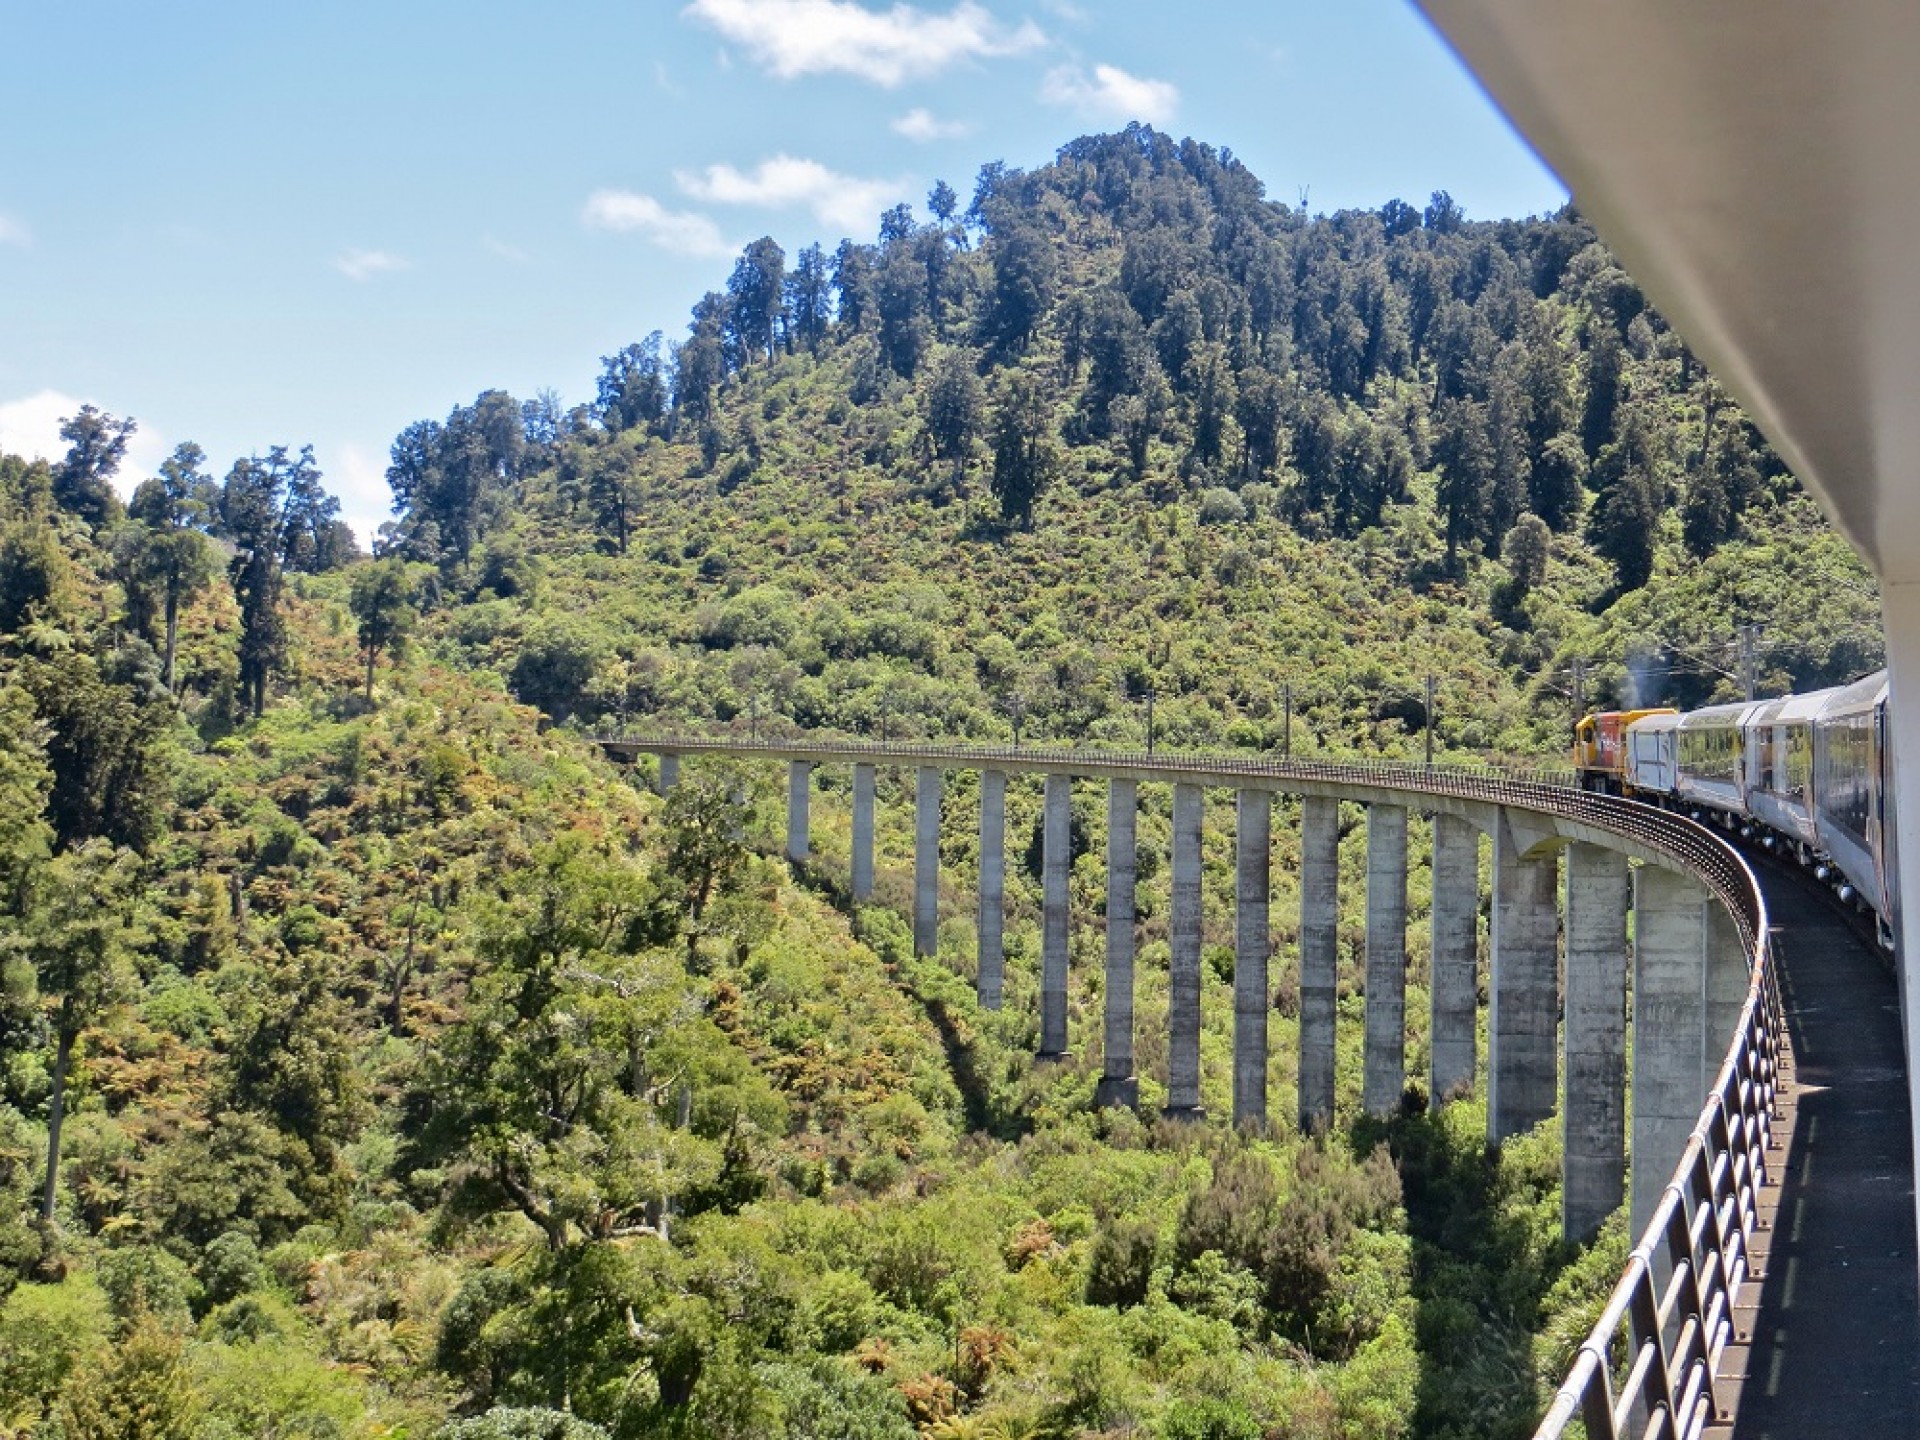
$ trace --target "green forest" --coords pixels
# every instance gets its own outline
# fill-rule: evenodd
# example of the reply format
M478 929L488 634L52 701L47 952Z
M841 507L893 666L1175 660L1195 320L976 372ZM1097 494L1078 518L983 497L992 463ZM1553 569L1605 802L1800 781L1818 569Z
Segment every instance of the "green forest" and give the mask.
M0 456L0 1436L55 1440L750 1440L1525 1436L1625 1260L1624 1216L1583 1249L1561 1242L1554 1127L1488 1148L1481 1102L1425 1095L1426 839L1413 827L1406 1103L1391 1120L1359 1114L1365 823L1343 815L1340 1120L1322 1136L1163 1121L1170 796L1140 792L1140 1110L1099 1110L1103 796L1075 792L1070 1058L1037 1065L1038 783L1010 785L1007 1007L975 1007L973 776L950 777L938 955L912 954L910 775L882 771L875 903L850 902L850 777L821 770L809 864L781 858L782 776L751 762L690 762L666 796L591 742L602 731L965 739L1391 759L1558 765L1577 705L1706 701L1845 681L1883 661L1874 581L1579 215L1474 222L1446 197L1319 216L1272 201L1231 153L1139 128L1072 141L1043 169L984 166L968 200L947 184L834 249L753 242L689 319L607 356L590 403L489 390L394 439L391 519L363 552L308 448L273 443L222 468L191 443L121 498L131 420L87 406L66 421L59 461ZM1207 824L1203 1087L1212 1115L1229 1114L1232 826L1221 794ZM1272 1114L1294 1113L1298 813L1284 801L1274 827Z

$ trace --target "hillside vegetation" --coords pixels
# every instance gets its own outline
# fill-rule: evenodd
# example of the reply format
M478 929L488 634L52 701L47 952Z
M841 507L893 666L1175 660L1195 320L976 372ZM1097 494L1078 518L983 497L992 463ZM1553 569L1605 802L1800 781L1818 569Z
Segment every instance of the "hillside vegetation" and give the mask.
M1750 624L1763 688L1837 681L1878 662L1877 601L1865 572L1578 217L1470 223L1446 200L1313 218L1272 203L1229 155L1141 130L1077 141L1033 174L987 166L967 208L949 188L882 218L879 242L787 255L756 241L673 347L655 336L609 358L592 406L487 392L394 443L395 521L362 558L307 453L242 458L218 479L187 445L124 506L110 487L131 423L83 410L61 464L0 463L0 1436L678 1438L1520 1436L1624 1259L1623 1221L1582 1252L1558 1240L1558 1141L1550 1126L1490 1153L1478 1100L1432 1108L1422 1090L1428 877L1414 837L1407 1104L1388 1122L1357 1117L1365 824L1344 816L1341 1124L1323 1138L1164 1123L1168 797L1141 794L1140 1114L1091 1109L1099 1056L1102 797L1076 794L1071 1058L1037 1067L1037 788L1011 789L1008 1007L973 1005L971 776L949 787L940 954L916 959L903 917L912 866L904 777L883 779L876 904L849 903L847 777L822 770L811 866L778 860L779 791L764 767L691 763L664 799L578 735L605 726L1147 743L1315 754L1416 755L1430 721L1443 758L1555 760L1579 660L1589 699L1727 696L1735 624ZM1209 819L1204 1093L1228 1113L1231 825ZM1273 1115L1293 1114L1297 849L1286 803L1275 826Z

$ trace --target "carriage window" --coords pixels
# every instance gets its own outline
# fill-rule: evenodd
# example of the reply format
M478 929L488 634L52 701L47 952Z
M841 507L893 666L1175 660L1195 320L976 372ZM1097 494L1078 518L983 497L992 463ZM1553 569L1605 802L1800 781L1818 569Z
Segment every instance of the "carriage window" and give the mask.
M1700 780L1735 783L1738 771L1740 747L1739 731L1731 728L1700 728L1680 731L1679 758L1682 771L1689 777Z
M1806 801L1812 770L1812 738L1810 726L1796 723L1786 728L1785 793L1802 803Z
M1870 806L1872 733L1872 715L1864 715L1839 717L1823 726L1824 744L1819 766L1819 806L1824 818L1864 847Z

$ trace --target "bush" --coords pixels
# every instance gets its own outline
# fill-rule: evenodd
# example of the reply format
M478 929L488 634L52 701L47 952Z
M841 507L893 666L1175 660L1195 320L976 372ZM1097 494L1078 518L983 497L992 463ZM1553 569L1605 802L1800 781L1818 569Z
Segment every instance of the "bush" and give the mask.
M1100 1226L1089 1257L1086 1297L1088 1304L1125 1308L1143 1303L1148 1293L1158 1242L1158 1231L1151 1223L1119 1217Z
M473 1418L455 1421L437 1431L434 1440L607 1440L608 1431L563 1412L541 1408L511 1408L499 1407Z

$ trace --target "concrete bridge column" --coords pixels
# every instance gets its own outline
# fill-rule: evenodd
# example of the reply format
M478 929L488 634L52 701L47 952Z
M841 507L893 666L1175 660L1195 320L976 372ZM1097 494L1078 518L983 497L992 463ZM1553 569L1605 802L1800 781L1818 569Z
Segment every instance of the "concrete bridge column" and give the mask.
M1479 875L1479 832L1467 819L1437 812L1433 821L1430 1001L1431 1098L1438 1105L1452 1095L1473 1090L1477 1074L1476 1039Z
M940 767L922 765L916 771L915 890L913 930L915 955L930 956L937 952L939 853L943 775Z
M678 783L681 757L676 753L669 752L658 755L658 773L656 783L657 794L664 796Z
M1563 1165L1563 1235L1571 1241L1586 1241L1623 1201L1625 1180L1625 1045L1629 868L1626 855L1591 844L1573 843L1567 850L1565 917L1566 937L1564 1053L1566 1081Z
M1175 783L1173 794L1171 941L1169 1004L1168 1116L1200 1119L1200 1007L1201 989L1203 788L1192 783Z
M1488 1116L1489 1139L1496 1142L1525 1131L1553 1114L1556 1105L1558 996L1556 959L1558 855L1554 852L1537 859L1521 859L1507 814L1503 811L1495 828Z
M874 886L874 846L875 766L857 762L853 767L853 788L851 894L856 904L869 902Z
M1071 797L1071 775L1053 772L1045 780L1043 824L1043 950L1042 954L1040 1058L1064 1057L1067 1046L1067 1019Z
M1299 1019L1299 1123L1304 1131L1324 1130L1332 1121L1335 1098L1335 1036L1338 971L1337 942L1338 907L1338 801L1310 795L1302 800L1302 827Z
M1241 789L1237 796L1236 835L1236 915L1234 993L1233 1117L1234 1125L1264 1127L1267 1117L1267 1097L1270 925L1270 856L1271 794L1265 790Z
M1727 1051L1744 1005L1751 976L1749 960L1732 916L1716 899L1707 909L1707 947L1706 1083L1712 1082Z
M1639 1234L1652 1216L1699 1117L1710 1077L1707 1040L1707 948L1710 910L1718 908L1696 881L1649 864L1635 870L1634 899L1632 1197L1632 1233Z
M1137 858L1136 849L1137 784L1131 779L1115 779L1109 782L1106 929L1106 964L1103 1073L1095 1094L1096 1105L1137 1106L1138 1082L1134 1074L1134 983Z
M982 1009L997 1010L1002 1006L1004 980L1005 799L1006 773L989 769L981 774L981 809L980 813L977 954L977 1000Z
M795 760L789 762L788 819L786 851L788 859L795 864L804 864L809 857L810 847L809 813L812 765L808 762Z
M1404 807L1375 804L1368 809L1368 865L1363 1106L1370 1115L1389 1115L1398 1107L1405 1089L1405 1036L1407 811Z

